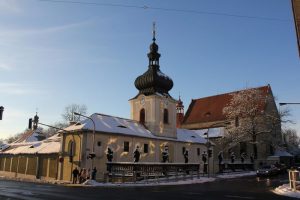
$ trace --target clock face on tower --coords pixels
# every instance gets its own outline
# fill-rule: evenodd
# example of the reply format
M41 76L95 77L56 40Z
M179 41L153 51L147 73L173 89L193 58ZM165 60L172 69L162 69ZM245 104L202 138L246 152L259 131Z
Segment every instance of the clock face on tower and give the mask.
M141 97L140 104L143 105L145 104L145 97L143 97L145 96Z
M168 98L164 99L164 104L166 108L168 105L168 99L166 99Z

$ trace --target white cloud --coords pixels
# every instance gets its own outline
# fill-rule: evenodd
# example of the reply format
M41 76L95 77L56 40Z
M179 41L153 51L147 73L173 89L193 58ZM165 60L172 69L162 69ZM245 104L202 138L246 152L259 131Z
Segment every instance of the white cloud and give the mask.
M0 83L0 93L3 95L27 95L40 94L44 92L41 90L36 89L33 85L13 83Z
M3 13L19 13L21 11L21 7L20 6L17 2L16 0L1 0L0 3L0 12Z

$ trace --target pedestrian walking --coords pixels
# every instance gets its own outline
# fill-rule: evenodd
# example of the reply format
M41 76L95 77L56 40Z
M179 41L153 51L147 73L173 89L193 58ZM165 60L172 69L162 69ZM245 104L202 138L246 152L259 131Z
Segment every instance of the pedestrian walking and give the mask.
M80 185L83 181L82 177L83 169L80 169L79 176L78 174L79 179L79 183Z
M86 180L90 179L91 172L90 167L86 173Z
M76 184L77 183L77 179L79 174L79 171L76 166L75 168L72 172L73 176L73 184Z
M80 183L84 183L86 180L87 175L87 171L84 167L83 170L80 177L81 177L81 181L83 181Z

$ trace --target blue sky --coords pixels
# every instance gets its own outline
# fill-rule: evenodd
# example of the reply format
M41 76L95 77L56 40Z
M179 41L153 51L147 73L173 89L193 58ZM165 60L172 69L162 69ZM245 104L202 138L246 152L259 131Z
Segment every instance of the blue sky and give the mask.
M130 117L129 99L135 96L138 92L134 86L134 79L146 71L148 63L147 54L151 40L152 22L157 21L157 41L161 55L160 63L161 71L173 78L174 86L170 93L176 99L180 93L186 109L192 99L224 93L249 87L254 87L270 84L278 102L300 102L299 81L300 67L290 0L195 0L181 1L177 0L155 1L138 0L124 1L80 0L84 2L109 3L162 8L192 10L214 13L224 13L232 15L252 16L256 18L236 17L214 14L169 11L108 6L45 2L37 0L0 0L0 104L5 107L3 119L0 123L0 138L4 138L24 130L28 123L28 118L33 117L37 109L42 123L50 124L62 120L61 115L65 106L72 103L85 104L88 108L88 115L96 112L128 118ZM300 133L300 106L291 106L293 118ZM275 18L281 20L265 20L261 18Z

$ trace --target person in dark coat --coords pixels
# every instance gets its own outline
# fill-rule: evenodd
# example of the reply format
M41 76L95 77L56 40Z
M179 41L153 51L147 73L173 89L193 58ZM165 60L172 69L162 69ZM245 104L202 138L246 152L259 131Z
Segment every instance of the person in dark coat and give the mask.
M72 171L73 177L73 184L76 184L77 182L78 177L79 173L79 169L78 171L77 167Z
M81 169L78 175L79 179L79 183L80 185L83 181L82 177L83 169Z
M139 146L137 146L136 150L134 152L134 162L139 162L140 157Z
M96 180L96 176L97 170L95 166L92 171L92 180Z

